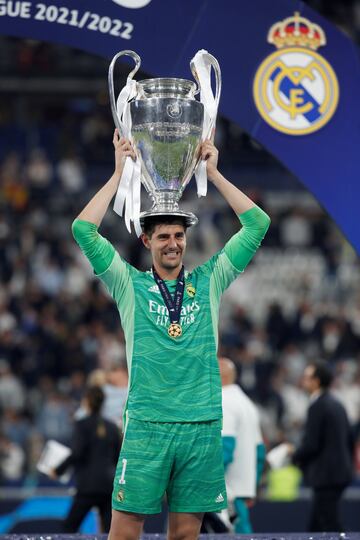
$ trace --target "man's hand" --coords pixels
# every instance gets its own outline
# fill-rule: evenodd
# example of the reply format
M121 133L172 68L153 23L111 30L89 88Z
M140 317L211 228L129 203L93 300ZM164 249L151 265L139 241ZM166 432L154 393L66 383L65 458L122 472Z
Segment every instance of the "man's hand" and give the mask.
M287 443L287 453L290 458L294 453L295 451L295 446L293 444L289 443Z
M115 129L113 137L113 143L115 151L115 170L112 176L106 183L93 197L77 217L81 220L87 221L94 224L99 227L111 201L117 191L123 170L126 158L128 156L135 160L136 157L134 149L130 141L120 137L118 130Z
M209 180L212 181L214 177L218 171L217 169L218 161L218 151L211 140L207 138L202 144L200 150L200 155L202 159L207 161L207 175Z
M115 172L120 180L123 170L126 157L129 156L134 160L136 160L136 155L133 146L129 140L119 136L119 133L117 129L115 129L113 139L113 143L115 150Z
M55 469L50 469L48 473L48 476L53 480L58 480L58 476Z

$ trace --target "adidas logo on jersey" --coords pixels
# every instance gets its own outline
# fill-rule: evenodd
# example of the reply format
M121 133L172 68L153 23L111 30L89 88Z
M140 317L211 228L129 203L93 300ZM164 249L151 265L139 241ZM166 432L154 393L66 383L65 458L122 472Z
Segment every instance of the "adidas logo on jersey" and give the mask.
M160 294L160 292L159 288L157 284L156 284L152 286L147 290L150 292L154 292Z
M216 498L215 501L216 503L220 503L224 501L224 498L221 492Z

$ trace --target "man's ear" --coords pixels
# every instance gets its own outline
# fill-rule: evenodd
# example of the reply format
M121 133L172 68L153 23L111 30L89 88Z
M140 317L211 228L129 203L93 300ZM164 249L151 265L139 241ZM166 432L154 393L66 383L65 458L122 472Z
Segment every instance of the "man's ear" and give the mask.
M145 247L150 250L150 244L149 237L144 233L142 233L140 237Z

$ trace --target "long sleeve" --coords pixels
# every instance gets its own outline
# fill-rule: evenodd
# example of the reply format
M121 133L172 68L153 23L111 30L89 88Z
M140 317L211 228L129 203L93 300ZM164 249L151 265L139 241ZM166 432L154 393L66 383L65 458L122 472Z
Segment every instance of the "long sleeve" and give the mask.
M293 463L303 466L310 460L314 459L319 453L321 449L321 438L322 432L321 427L323 416L321 407L314 407L314 403L309 409L304 431L304 435L300 445L293 455L292 459Z
M265 444L261 443L257 445L256 450L256 471L257 469L256 478L256 484L258 485L260 482L264 467L265 463L266 455L266 449Z
M112 244L98 233L98 228L95 224L85 221L79 219L75 219L72 225L72 229L73 235L80 248L91 264L96 274L100 274L106 271L109 267L115 255L115 249Z
M228 241L223 249L217 253L208 261L199 267L201 271L211 273L211 292L213 305L215 306L221 295L245 268L252 258L259 247L264 236L270 224L270 217L262 210L256 206L240 214L239 218L242 225L241 230L237 233Z
M236 440L235 437L231 436L223 436L222 438L223 450L223 456L224 466L225 470L233 461L234 457L234 453L236 444Z
M73 438L71 448L71 453L61 464L56 467L56 474L60 476L71 466L75 465L82 461L86 456L86 448L88 443L88 439L84 431L82 421L75 423L74 430Z
M224 250L231 263L239 271L243 271L250 261L259 247L270 225L270 217L260 208L256 206L238 216L242 225L242 229L230 239L225 246Z

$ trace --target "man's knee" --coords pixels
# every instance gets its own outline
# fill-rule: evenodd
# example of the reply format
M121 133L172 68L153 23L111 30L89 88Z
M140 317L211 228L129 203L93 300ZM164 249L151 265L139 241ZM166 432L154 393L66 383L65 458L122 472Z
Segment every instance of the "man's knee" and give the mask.
M145 519L144 515L127 512L120 512L113 509L112 514L110 529L109 533L108 540L138 540L142 532L143 527Z
M189 527L184 526L174 531L169 531L168 536L168 540L196 540L198 537L200 531L198 529L194 530L194 527Z
M168 535L168 540L196 540L199 536L203 515L202 513L196 514L183 514L179 513L170 515Z

